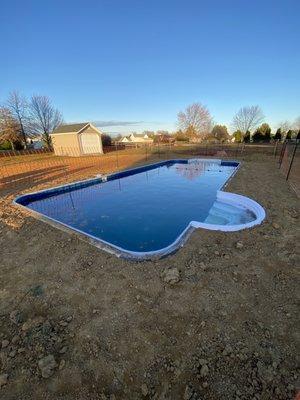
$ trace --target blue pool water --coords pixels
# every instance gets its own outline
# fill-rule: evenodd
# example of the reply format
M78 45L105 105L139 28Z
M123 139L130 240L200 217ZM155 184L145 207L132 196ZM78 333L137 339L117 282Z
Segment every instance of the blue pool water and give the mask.
M25 196L18 201L29 208L49 217L125 250L140 252L149 252L161 249L172 244L185 229L191 221L207 222L219 224L233 224L252 221L255 217L250 211L232 209L228 206L216 203L216 193L225 183L236 169L237 163L200 161L188 163L186 159L164 163L164 165L146 167L128 172L117 174L104 183L97 180L73 187Z

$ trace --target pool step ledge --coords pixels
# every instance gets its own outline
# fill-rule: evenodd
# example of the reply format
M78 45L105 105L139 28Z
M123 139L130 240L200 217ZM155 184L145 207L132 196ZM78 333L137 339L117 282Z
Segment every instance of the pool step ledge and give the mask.
M253 213L257 217L252 221L247 223L234 225L222 225L206 223L204 222L192 221L191 224L194 228L200 228L212 230L227 231L237 231L253 227L253 226L261 224L265 217L266 216L264 208L257 202L245 196L219 190L217 193L217 201L237 207L247 209Z

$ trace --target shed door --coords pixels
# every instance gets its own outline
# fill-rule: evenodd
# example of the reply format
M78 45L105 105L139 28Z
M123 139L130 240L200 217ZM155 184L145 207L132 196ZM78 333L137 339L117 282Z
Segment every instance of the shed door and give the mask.
M85 134L84 131L81 135L81 138L82 150L84 154L99 153L101 153L100 140L99 134L87 132Z

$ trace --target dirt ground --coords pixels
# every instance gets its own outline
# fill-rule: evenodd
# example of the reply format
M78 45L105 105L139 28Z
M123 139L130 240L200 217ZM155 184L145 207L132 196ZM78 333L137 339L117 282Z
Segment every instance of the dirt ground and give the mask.
M63 181L70 180L74 180L89 176L95 176L98 172L106 173L115 171L124 168L133 163L142 162L146 157L145 149L137 148L139 149L130 149L116 152L112 152L102 155L90 155L82 157L66 157L56 156L52 153L48 153L39 155L34 155L0 158L0 189L5 190L7 187L17 189L24 188L24 186L32 187L37 185L46 184L61 180Z
M134 399L231 399L239 400L294 399L299 388L299 201L284 179L271 157L261 155L247 158L226 189L253 198L265 207L268 216L262 225L249 230L227 233L199 230L194 232L182 249L172 255L158 261L136 262L119 259L100 250L70 234L23 214L14 207L8 207L7 199L2 198L0 230L0 399L94 399L105 400ZM175 271L180 273L176 283L167 282L166 276Z

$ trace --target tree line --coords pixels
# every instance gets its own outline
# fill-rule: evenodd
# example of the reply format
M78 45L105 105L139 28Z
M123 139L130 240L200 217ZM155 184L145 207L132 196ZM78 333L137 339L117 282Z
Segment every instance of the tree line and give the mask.
M19 93L15 91L10 93L6 101L0 107L0 145L4 148L20 149L29 147L33 138L41 136L45 146L51 149L51 139L50 135L56 127L64 121L61 113L52 103L48 96L40 95L34 95L29 99Z
M293 124L287 121L281 123L273 135L269 124L263 122L265 118L259 105L242 107L233 117L231 128L235 131L231 136L226 125L215 124L207 107L200 103L193 103L184 110L179 112L177 118L178 131L172 134L167 131L143 131L156 142L169 142L173 140L195 142L228 142L233 141L237 143L244 142L268 142L272 139L278 140L300 138L300 115ZM56 127L63 123L63 118L61 113L52 103L48 96L34 95L29 99L15 91L10 93L6 101L0 107L0 148L27 149L34 137L41 137L45 147L51 148L51 139L50 135ZM103 134L104 145L111 145L111 139L109 135ZM118 140L118 137L113 139Z
M258 105L252 106L247 106L243 107L234 115L231 126L234 132L231 136L226 126L213 123L213 119L207 107L199 103L194 103L186 108L185 110L178 113L178 124L179 128L175 135L177 140L188 141L207 141L228 142L232 140L236 142L270 142L271 139L277 140L290 139L295 138L300 139L300 116L295 120L293 124L287 121L281 122L276 132L272 134L271 128L268 123L263 122L265 118L261 109Z

